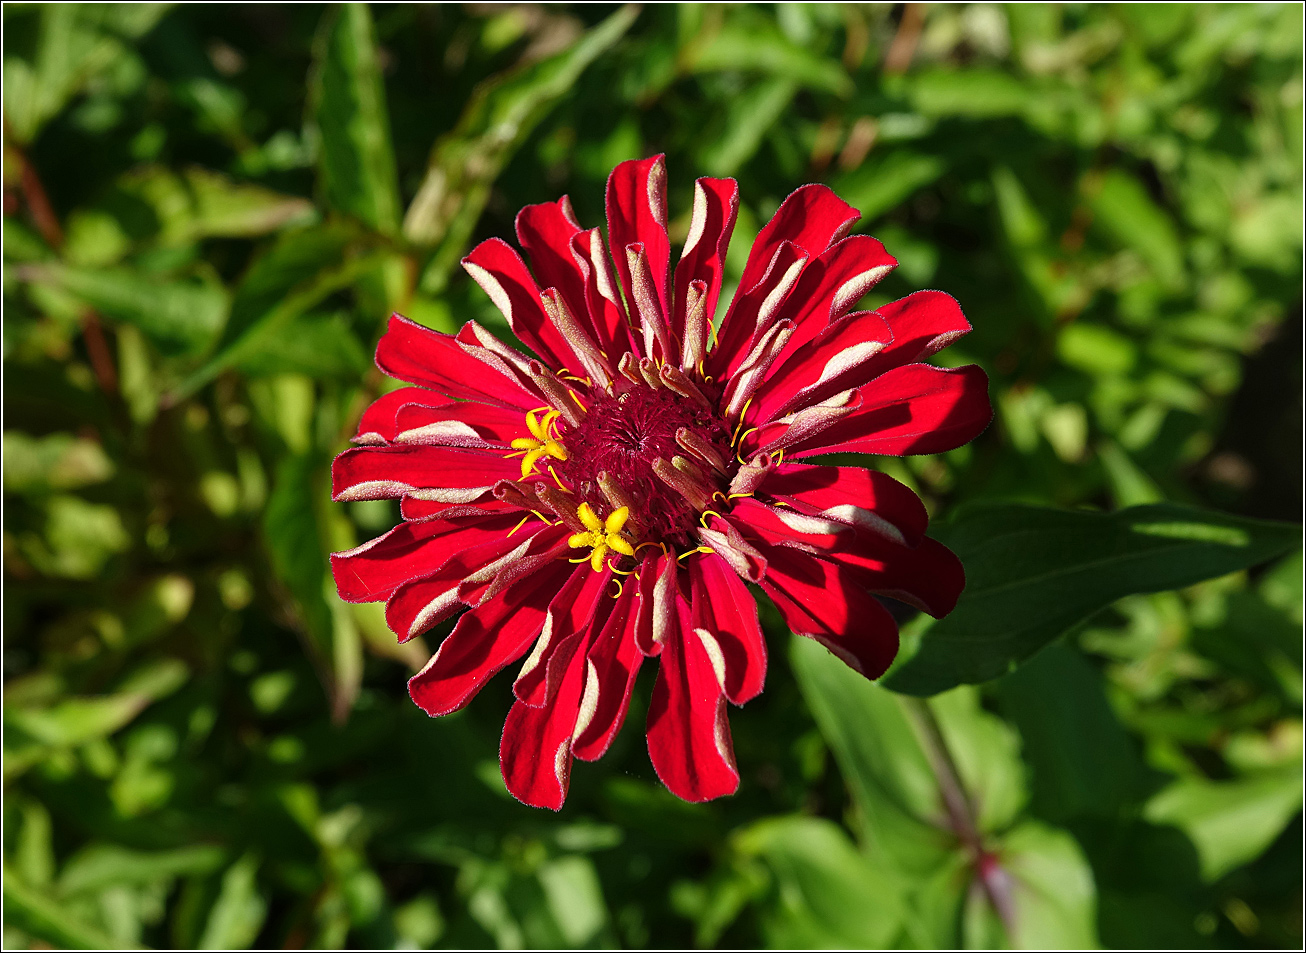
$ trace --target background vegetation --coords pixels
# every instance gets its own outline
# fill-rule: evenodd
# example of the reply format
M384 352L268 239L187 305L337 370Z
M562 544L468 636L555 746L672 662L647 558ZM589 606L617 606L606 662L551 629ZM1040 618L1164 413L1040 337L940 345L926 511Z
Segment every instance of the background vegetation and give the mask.
M1300 947L1302 940L1302 566L1298 528L1246 519L1301 520L1302 9L1301 5L657 5L646 8L465 5L4 5L4 946L673 946L688 945ZM404 682L427 648L396 645L376 606L345 606L334 596L323 554L379 533L398 518L389 503L330 504L325 477L363 407L385 387L368 355L391 309L445 331L472 317L502 332L503 322L455 265L471 241L510 232L518 207L569 193L583 223L600 223L605 175L618 160L667 152L673 240L684 240L694 176L735 175L743 198L729 265L737 279L752 235L796 184L828 181L902 262L868 304L937 286L960 299L976 331L945 354L989 370L997 419L976 443L946 456L874 461L924 495L942 537L966 558L972 587L950 629L909 620L904 664L873 687L767 618L773 658L766 693L731 718L743 781L738 796L695 807L670 797L651 774L640 730L650 682L641 681L628 726L604 762L579 766L559 816L520 806L503 791L495 756L510 689L500 679L462 714L431 721L407 700Z

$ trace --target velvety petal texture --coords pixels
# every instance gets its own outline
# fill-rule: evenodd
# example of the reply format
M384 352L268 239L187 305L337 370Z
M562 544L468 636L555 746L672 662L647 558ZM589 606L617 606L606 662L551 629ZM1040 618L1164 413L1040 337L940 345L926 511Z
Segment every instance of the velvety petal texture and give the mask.
M884 674L898 649L897 627L885 598L940 617L952 609L965 583L957 557L929 537L926 510L912 490L876 470L799 461L832 452L900 455L944 452L979 436L991 419L986 377L979 367L940 368L923 362L971 329L954 298L926 290L872 310L857 310L865 294L898 264L877 239L851 232L859 213L822 184L801 186L756 235L731 301L720 301L740 195L733 179L701 178L694 183L687 235L675 261L668 232L666 164L656 156L617 165L605 190L606 233L580 223L567 197L525 207L515 219L518 249L495 237L472 248L462 263L530 353L513 350L473 321L451 336L394 315L377 347L376 366L400 382L363 411L353 443L334 463L332 489L336 501L397 499L402 520L391 531L330 559L338 591L347 602L384 601L386 621L402 642L423 633L439 641L434 656L408 682L413 701L433 717L462 709L496 672L517 665L499 756L508 791L527 804L558 810L566 799L573 762L601 758L619 734L644 662L656 667L646 724L648 756L668 790L693 802L733 793L740 782L726 713L763 692L769 655L754 593L760 588L794 632L816 640L869 679Z

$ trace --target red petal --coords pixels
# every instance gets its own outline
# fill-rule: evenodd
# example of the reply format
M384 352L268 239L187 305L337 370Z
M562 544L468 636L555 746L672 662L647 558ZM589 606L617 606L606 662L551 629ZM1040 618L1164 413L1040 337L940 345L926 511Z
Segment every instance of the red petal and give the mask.
M869 678L878 678L890 665L898 649L897 625L887 609L855 582L852 574L830 562L783 547L761 544L767 553L769 568L761 586L775 603L794 632L816 639L855 670Z
M378 343L375 359L379 369L388 376L426 387L450 398L493 403L525 410L539 406L539 399L467 351L454 336L431 330L396 314L391 316L386 332Z
M856 452L893 455L942 453L973 440L987 427L993 416L987 393L988 378L976 364L954 369L943 369L924 364L910 364L890 370L859 389L862 406L818 433L791 446L788 452L795 457L831 452Z
M550 703L542 707L534 707L518 701L513 704L505 722L500 749L501 771L508 790L519 800L531 806L559 810L565 802L572 760L571 746L587 675L585 648L588 642L588 632L576 632L562 640L549 666L558 670L556 688Z
M630 160L620 163L612 172L607 182L606 208L610 249L628 301L634 301L634 290L626 250L629 245L638 243L643 245L663 318L668 314L667 304L670 245L667 234L666 177L664 156L658 155L642 160Z
M742 288L753 287L762 276L780 243L787 240L807 250L814 256L820 256L831 243L844 236L860 217L858 211L846 203L824 184L810 184L799 187L787 197L754 242L740 282Z
M491 238L477 245L462 261L463 267L482 288L507 320L514 334L544 362L554 369L577 366L573 353L559 332L550 321L540 302L540 289L516 251L501 239Z
M846 316L827 328L805 347L798 351L791 350L792 336L781 358L785 363L772 365L765 380L757 390L745 417L748 426L756 426L819 402L839 392L867 382L875 375L868 369L892 338L891 331L875 312L860 312Z
M685 331L686 303L690 281L700 280L706 284L706 314L709 325L714 318L722 284L725 258L737 216L738 206L738 186L735 180L703 177L696 180L690 229L680 260L675 269L672 314L672 330L674 335L683 340Z
M513 685L514 694L522 702L535 708L550 703L554 686L550 684L553 671L551 657L567 637L584 629L592 620L612 577L611 570L606 568L601 572L595 573L586 562L575 567L570 578L551 600L543 630L533 650L524 663Z
M759 280L752 286L741 284L720 326L718 340L707 361L707 369L719 380L728 380L748 355L751 347L782 315L810 254L802 247L785 240L780 243Z
M426 406L409 402L398 409L393 428L395 434L389 439L398 444L477 448L508 448L514 438L529 436L524 417L518 410L471 402L462 402L440 406Z
M383 535L351 550L330 555L332 570L340 597L348 602L377 601L388 598L401 583L434 573L454 554L464 549L503 538L513 525L512 514L492 517L466 517L458 519L402 523Z
M879 307L877 311L892 331L894 341L874 358L872 370L877 375L899 366L920 362L970 332L971 327L956 300L944 292L924 290Z
M414 494L443 503L469 503L490 492L498 481L520 478L520 465L517 460L497 453L461 448L418 446L359 447L344 451L332 462L333 501L397 498L406 494Z
M420 499L410 496L404 496L400 502L400 512L403 520L419 520L442 514L466 514L470 515L473 511L485 515L513 510L517 510L517 507L492 497L478 500L471 504L449 503ZM519 511L518 520L522 516Z
M785 463L768 473L758 493L789 504L799 512L865 529L913 546L922 538L928 525L928 515L922 502L911 489L883 473L858 467L815 466Z
M609 357L614 368L621 354L635 349L628 328L625 308L599 228L578 232L572 239L571 247L574 262L584 276L589 319L599 346Z
M578 267L572 253L572 238L582 230L575 219L568 197L564 196L555 202L527 206L518 213L515 224L518 241L527 254L532 270L542 288L555 287L562 295L571 313L583 323L587 323L588 310L585 289L585 275Z
M588 673L572 747L573 754L584 760L595 760L605 753L624 721L635 680L644 657L635 642L637 588L633 580L627 580L602 630L594 639L587 652Z
M668 633L674 631L676 607L679 598L678 563L674 552L663 552L655 556L645 556L639 567L638 586L639 600L635 628L636 643L643 654L653 658L661 653Z
M409 404L419 404L430 407L448 405L448 399L443 395L421 387L402 387L382 395L367 408L360 419L354 443L372 445L382 444L393 439L396 433L395 420L400 409Z
M672 793L687 801L698 802L733 793L739 782L726 713L726 701L707 650L699 637L686 626L667 637L659 660L659 671L650 702L647 727L647 737L650 759L659 778Z
M760 693L764 685L767 659L765 640L759 625L755 599L741 580L719 556L707 554L690 559L688 570L691 583L691 620L694 632L698 634L712 661L725 696L734 704L741 705Z
M868 291L898 264L878 240L866 235L853 235L839 241L814 258L804 270L784 312L786 316L795 321L797 329L785 352L786 357L795 353L832 323L849 312Z
M546 565L535 574L517 581L496 597L465 613L425 667L409 680L409 691L414 702L432 716L447 714L465 706L491 676L524 654L543 627L547 603L572 568L565 562L555 562Z
M454 552L433 574L401 584L388 599L385 610L386 621L400 642L404 642L449 618L466 606L458 597L461 584L470 576L493 573L502 560L512 558L515 550L526 545L531 537L519 534L510 538L505 536Z
M789 548L835 562L852 573L859 584L873 592L907 602L938 618L950 612L964 586L964 574L959 560L943 545L924 537L914 546L907 546L882 534L780 508L768 507L754 500L745 500L732 513L732 518L747 526L749 533L760 535L768 545Z

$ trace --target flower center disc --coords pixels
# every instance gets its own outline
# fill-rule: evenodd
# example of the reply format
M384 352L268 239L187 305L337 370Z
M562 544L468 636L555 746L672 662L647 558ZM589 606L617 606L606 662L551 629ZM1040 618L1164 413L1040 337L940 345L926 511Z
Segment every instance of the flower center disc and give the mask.
M698 522L698 513L681 494L666 484L652 469L658 459L670 462L676 456L691 458L722 487L725 479L686 450L676 438L682 428L718 448L723 458L733 460L724 423L700 404L665 389L634 387L615 395L594 393L581 424L562 435L569 457L554 467L559 475L572 487L577 498L604 512L614 505L598 483L603 473L625 496L642 540L687 545L689 533Z

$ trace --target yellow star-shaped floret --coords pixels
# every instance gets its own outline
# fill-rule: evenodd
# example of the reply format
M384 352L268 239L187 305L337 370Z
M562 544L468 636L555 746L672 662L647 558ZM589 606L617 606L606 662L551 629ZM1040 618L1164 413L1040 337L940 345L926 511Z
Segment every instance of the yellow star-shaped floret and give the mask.
M601 571L608 550L634 557L635 551L633 545L620 533L629 516L629 508L623 506L613 511L605 521L600 519L587 502L578 506L577 515L588 531L569 536L568 545L573 548L593 547L589 558L591 566L595 572Z
M550 432L551 425L561 416L557 410L546 413L541 420L536 418L537 411L533 410L526 413L526 424L533 437L516 438L510 444L515 451L527 451L522 459L521 474L524 479L534 471L537 462L541 457L548 456L561 461L568 460L568 454L563 446Z

